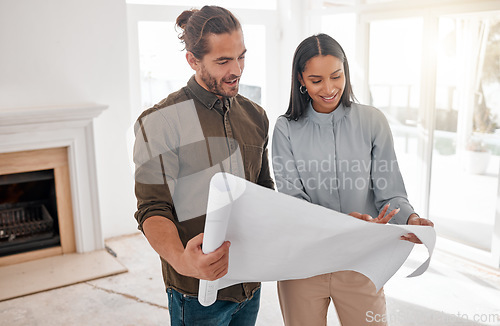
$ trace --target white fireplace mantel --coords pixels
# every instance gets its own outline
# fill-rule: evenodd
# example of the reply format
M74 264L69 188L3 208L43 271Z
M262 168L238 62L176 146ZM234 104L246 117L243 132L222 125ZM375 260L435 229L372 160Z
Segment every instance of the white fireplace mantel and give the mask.
M84 105L4 109L0 108L0 153L4 153L62 147L68 147L68 155L72 196L76 246L77 252L86 252L103 249L104 243L101 226L97 181L93 126L93 119L103 112L108 106L92 104Z

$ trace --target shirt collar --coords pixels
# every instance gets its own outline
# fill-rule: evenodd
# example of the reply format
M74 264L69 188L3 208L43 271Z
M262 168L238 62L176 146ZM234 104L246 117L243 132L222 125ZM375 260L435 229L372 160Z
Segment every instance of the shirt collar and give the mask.
M222 110L223 105L222 104L224 100L225 106L229 111L234 97L229 98L225 97L221 100L213 93L208 91L196 82L194 74L187 83L187 87L190 91L208 110L213 108L219 111L223 111Z
M350 112L350 108L346 108L341 102L335 110L329 113L322 113L315 111L312 106L312 102L310 101L307 106L307 115L311 120L316 122L320 124L330 123L336 123L339 121Z

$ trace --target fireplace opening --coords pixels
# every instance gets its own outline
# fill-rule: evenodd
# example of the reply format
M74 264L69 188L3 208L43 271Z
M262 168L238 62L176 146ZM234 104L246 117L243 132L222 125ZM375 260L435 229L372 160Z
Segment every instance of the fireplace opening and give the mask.
M0 175L0 257L56 246L60 246L60 238L58 221L54 169L11 174Z

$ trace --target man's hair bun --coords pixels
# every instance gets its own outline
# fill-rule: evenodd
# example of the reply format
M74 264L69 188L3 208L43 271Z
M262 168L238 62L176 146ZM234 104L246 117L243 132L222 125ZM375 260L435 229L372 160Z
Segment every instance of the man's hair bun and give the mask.
M194 9L190 10L186 10L181 13L177 18L176 22L176 26L177 26L183 30L185 30L186 25L189 19L195 12L200 11L197 9Z

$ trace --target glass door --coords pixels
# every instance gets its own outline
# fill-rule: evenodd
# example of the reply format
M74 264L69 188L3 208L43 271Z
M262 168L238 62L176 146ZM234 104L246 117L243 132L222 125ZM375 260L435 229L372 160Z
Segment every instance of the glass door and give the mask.
M369 96L370 104L379 109L384 113L388 120L393 134L398 161L410 201L417 211L420 211L419 175L415 172L419 170L418 147L419 140L417 124L420 102L421 67L422 45L422 32L423 20L419 18L406 18L402 19L379 20L370 22L369 45Z
M372 19L368 25L368 84L370 104L383 111L388 119L393 133L396 152L410 201L420 214L433 220L443 248L479 261L499 267L500 259L500 178L500 50L500 20L498 11L478 14L444 15L421 14L422 16L390 19Z
M500 158L500 63L500 20L498 14L458 16L443 16L439 18L439 44L438 48L435 117L431 187L429 207L429 217L435 221L437 233L443 237L490 253L492 249L498 197Z

